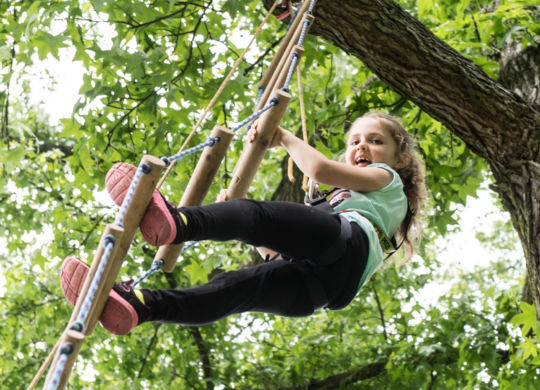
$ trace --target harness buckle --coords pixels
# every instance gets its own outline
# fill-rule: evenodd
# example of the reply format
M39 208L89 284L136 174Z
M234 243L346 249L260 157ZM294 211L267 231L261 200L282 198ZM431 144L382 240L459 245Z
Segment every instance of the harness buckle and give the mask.
M308 189L305 193L304 202L306 205L311 204L315 194L318 193L319 187L317 183L315 182L310 178L308 180Z

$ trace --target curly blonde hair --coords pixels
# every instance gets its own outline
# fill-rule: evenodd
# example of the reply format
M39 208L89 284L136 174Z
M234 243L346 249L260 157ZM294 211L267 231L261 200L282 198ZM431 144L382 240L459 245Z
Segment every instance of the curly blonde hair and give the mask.
M404 192L407 198L408 204L408 210L406 215L396 233L398 242L403 242L405 246L405 256L408 260L414 254L415 239L419 237L420 231L420 217L427 198L427 192L424 177L424 169L423 162L417 150L416 142L413 137L404 127L398 119L386 113L376 111L372 111L363 115L355 120L351 127L358 121L364 118L371 118L378 119L383 127L388 130L398 146L398 158L402 153L407 153L410 157L407 164L400 168L395 169L400 176L404 187Z

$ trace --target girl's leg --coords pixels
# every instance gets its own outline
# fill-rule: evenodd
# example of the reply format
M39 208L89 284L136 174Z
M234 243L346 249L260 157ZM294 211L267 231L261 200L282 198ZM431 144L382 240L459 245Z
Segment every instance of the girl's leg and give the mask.
M245 199L237 199L226 202L197 207L184 207L177 210L187 217L187 226L178 233L183 241L208 239L217 241L238 240L256 246L264 246L292 258L301 259L311 258L316 260L318 255L324 252L339 237L341 226L339 217L305 205L289 202L263 202Z
M277 260L253 267L224 273L217 276L206 284L192 288L175 290L142 290L147 305L151 308L150 321L168 322L189 325L200 325L210 323L230 315L249 311L270 313L285 316L306 316L312 314L315 309L307 283L320 283L316 272L312 270L318 266L309 262L292 262Z
M320 307L327 307L334 310L344 308L356 294L360 278L365 268L369 250L367 238L364 232L358 225L354 224L352 237L345 254L331 264L321 265L311 260L289 262L282 260L273 261L253 267L220 274L204 285L191 288L175 290L142 290L145 300L151 311L148 320L193 325L199 325L213 322L230 315L249 311L270 313L285 316L307 316Z

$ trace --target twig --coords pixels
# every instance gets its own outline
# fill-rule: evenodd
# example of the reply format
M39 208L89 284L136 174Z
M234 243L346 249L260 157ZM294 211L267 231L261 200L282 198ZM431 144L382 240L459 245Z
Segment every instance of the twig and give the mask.
M384 314L378 295L377 291L373 283L371 285L373 291L380 317L381 322L382 322L384 338L385 338L386 342L388 342L388 335L387 333L385 321Z

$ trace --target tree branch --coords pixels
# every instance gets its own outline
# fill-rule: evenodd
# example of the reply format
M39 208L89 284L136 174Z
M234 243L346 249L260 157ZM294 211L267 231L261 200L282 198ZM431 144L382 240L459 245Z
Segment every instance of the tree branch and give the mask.
M538 144L529 140L539 138L537 118L540 114L524 101L487 76L481 69L437 37L424 25L391 0L343 0L338 8L333 0L319 0L314 10L315 22L310 32L328 39L348 53L361 59L375 74L395 91L416 103L421 109L453 130L473 151L492 162L499 160L507 161L518 156L525 159L530 159L537 154ZM505 147L510 139L514 142L512 148Z
M375 379L387 373L385 368L387 361L385 360L380 362L371 363L353 370L351 370L322 379L313 379L306 383L298 386L277 388L277 390L303 390L308 389L312 390L317 389L328 389L345 388L344 386L371 379Z
M147 347L146 351L145 356L142 361L139 371L137 375L137 378L141 378L143 371L151 351L156 343L158 339L158 332L162 324L160 323L154 325L154 333Z
M189 331L193 338L199 352L200 357L202 362L202 367L204 375L204 380L206 384L206 390L212 390L214 387L213 383L210 379L213 377L212 370L210 360L210 355L207 347L205 343L198 327L189 327Z
M380 300L376 289L374 283L370 283L376 301L378 310L383 328L383 334L386 341L387 342L389 341L385 322L384 312L382 308Z

